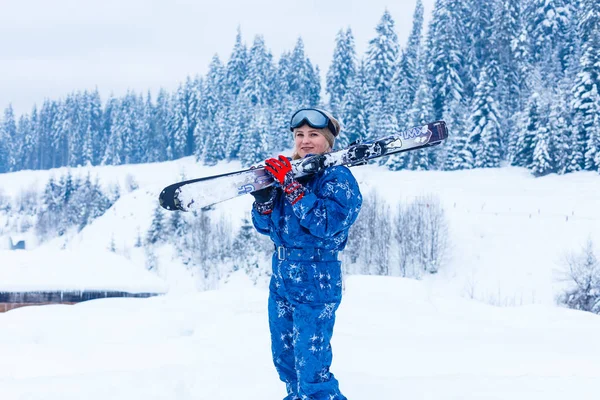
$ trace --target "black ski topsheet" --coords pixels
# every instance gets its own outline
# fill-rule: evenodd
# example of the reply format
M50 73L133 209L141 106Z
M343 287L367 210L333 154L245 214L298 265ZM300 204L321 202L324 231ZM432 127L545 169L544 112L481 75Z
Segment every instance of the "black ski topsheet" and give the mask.
M377 140L356 144L344 149L293 161L292 166L294 175L298 177L314 174L325 168L337 165L353 166L365 163L369 160L406 151L416 150L438 145L448 137L447 127L444 121L437 121L421 126L412 128ZM159 197L160 206L168 210L175 210L186 211L207 209L213 205L232 198L267 187L273 184L273 180L265 171L263 165L259 167L179 182L165 187Z

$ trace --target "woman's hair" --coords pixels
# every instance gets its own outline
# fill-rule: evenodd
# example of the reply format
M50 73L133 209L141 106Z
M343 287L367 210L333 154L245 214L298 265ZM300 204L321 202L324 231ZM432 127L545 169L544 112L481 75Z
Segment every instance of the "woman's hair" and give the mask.
M340 122L336 119L327 111L319 109L320 111L326 115L330 120L338 132L335 136L333 132L327 127L315 130L319 131L325 137L330 147L325 151L327 152L331 151L334 145L336 136L340 133L341 127ZM293 161L300 158L300 157L296 148L294 148L292 156ZM295 137L295 129L293 134Z

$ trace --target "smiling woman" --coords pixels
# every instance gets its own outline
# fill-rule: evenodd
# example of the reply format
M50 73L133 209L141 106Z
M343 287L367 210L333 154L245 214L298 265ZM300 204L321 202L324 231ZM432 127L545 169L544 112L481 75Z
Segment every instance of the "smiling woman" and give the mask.
M292 157L294 160L306 157L309 154L322 154L331 151L333 147L335 139L340 130L340 125L338 121L326 111L318 109L303 109L296 112L292 118L291 125L291 129L294 134L294 151Z
M331 340L335 321L335 314L342 297L341 263L338 258L338 253L345 248L350 228L355 221L361 208L362 199L358 184L349 169L344 166L333 166L306 178L295 178L289 159L281 154L278 159L267 159L265 170L275 181L275 185L252 193L256 199L252 212L253 223L259 233L270 236L275 248L272 260L272 272L268 308L273 360L280 378L286 384L287 394L284 400L315 399L346 399L340 390L337 380L330 371L332 360ZM302 158L310 154L321 154L330 151L340 130L340 123L323 109L309 108L299 110L291 117L290 128L294 135L295 145L293 158Z

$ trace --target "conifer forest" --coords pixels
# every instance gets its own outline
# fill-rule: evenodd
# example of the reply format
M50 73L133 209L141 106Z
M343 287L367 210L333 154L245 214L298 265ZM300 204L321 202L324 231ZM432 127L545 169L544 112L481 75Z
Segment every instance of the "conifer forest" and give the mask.
M330 66L314 66L300 36L294 48L275 58L260 34L247 44L240 28L228 58L212 57L206 75L188 76L174 92L142 93L130 92L121 97L101 98L97 89L81 88L61 98L45 100L23 115L16 115L10 104L0 114L0 172L85 165L112 165L166 161L191 156L209 166L223 160L240 160L243 165L251 165L292 146L287 120L295 109L304 106L319 106L331 110L343 123L343 131L335 146L343 147L358 139L366 140L434 120L444 119L449 125L450 139L438 149L413 152L383 159L389 169L453 170L511 165L528 168L535 176L584 170L600 171L600 4L599 0L437 0L428 25L424 23L424 7L419 0L414 10L412 30L406 42L400 44L393 15L384 11L364 54L357 54L352 27L339 30Z

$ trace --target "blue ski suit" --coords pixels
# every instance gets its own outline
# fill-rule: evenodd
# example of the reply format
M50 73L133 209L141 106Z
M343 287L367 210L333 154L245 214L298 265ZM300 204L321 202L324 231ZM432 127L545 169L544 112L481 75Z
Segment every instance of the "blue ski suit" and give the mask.
M361 208L362 198L357 182L347 167L335 166L321 171L304 184L306 194L292 205L278 189L271 214L263 215L253 208L252 213L253 223L258 232L270 236L275 245L272 261L272 272L268 308L273 360L280 378L286 385L288 396L283 400L347 400L340 392L337 380L329 370L332 360L331 340L335 319L335 313L341 301L342 291L341 264L337 255L346 245L349 229L356 219Z

